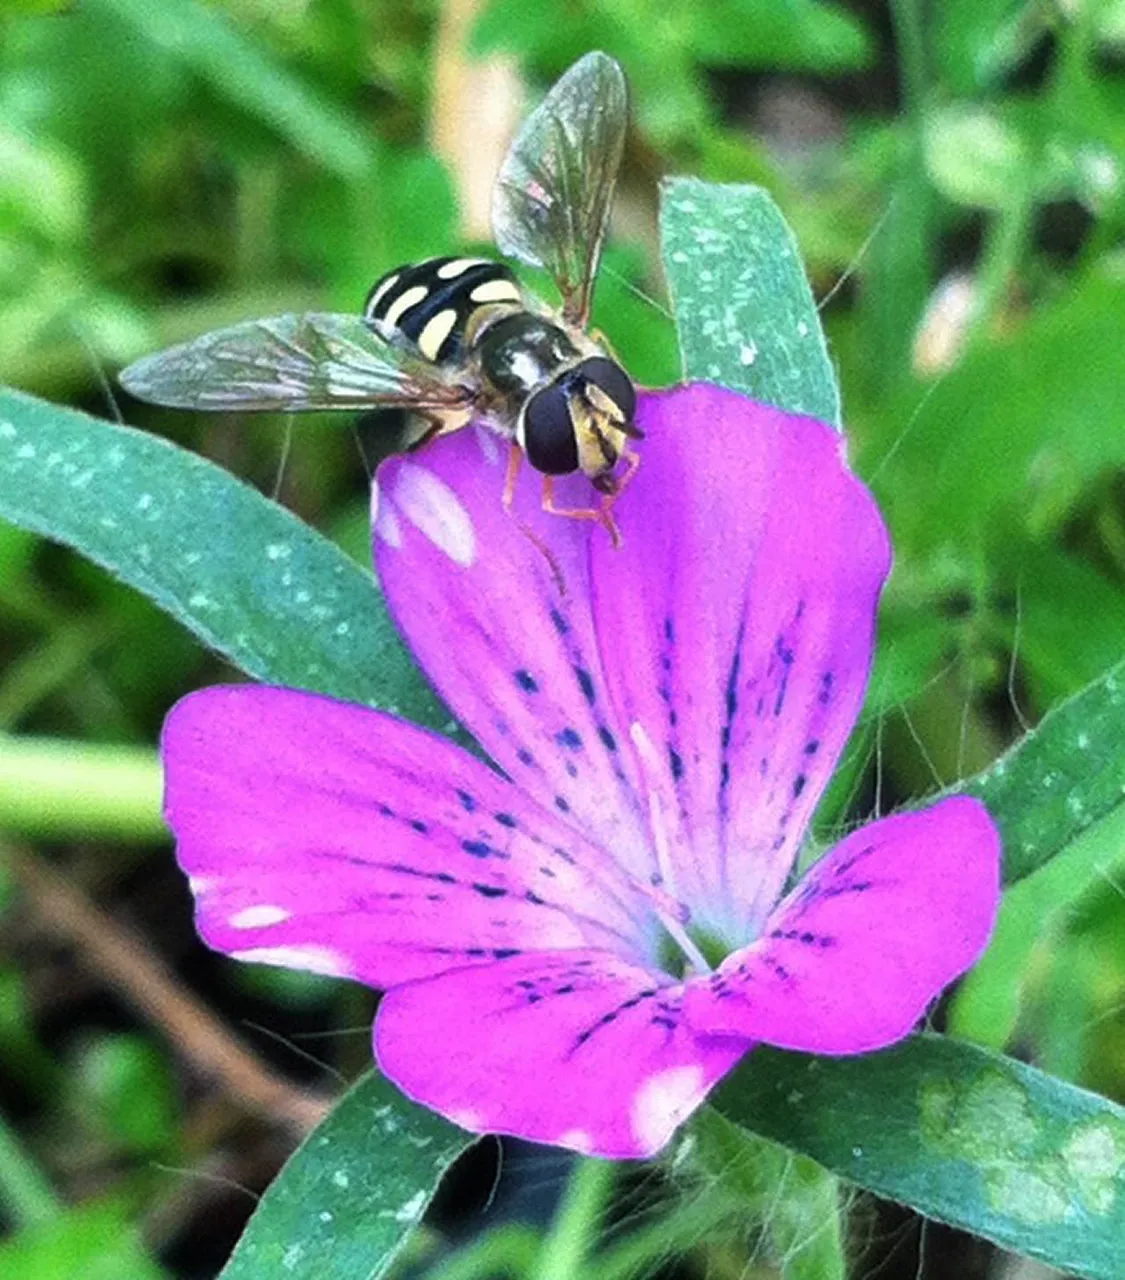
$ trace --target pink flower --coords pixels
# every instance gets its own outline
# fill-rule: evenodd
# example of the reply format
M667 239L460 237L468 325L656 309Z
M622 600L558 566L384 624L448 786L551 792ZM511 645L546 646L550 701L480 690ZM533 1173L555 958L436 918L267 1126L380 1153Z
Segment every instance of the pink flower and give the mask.
M382 467L375 528L378 569L390 605L421 666L497 767L394 716L299 691L251 686L210 688L181 701L166 722L167 817L197 897L199 931L210 945L237 958L341 974L386 991L374 1029L378 1065L409 1095L471 1130L501 1132L619 1159L653 1154L756 1042L830 1055L871 1051L905 1036L937 993L978 958L991 931L999 896L999 836L982 805L962 796L879 820L847 836L786 891L803 836L859 711L871 661L876 603L891 562L887 534L870 496L844 464L841 439L826 426L699 384L640 396L645 462L618 507L624 550L591 524L542 515L532 483L520 490L519 515L553 552L561 577L501 507L503 459L494 439L474 427Z

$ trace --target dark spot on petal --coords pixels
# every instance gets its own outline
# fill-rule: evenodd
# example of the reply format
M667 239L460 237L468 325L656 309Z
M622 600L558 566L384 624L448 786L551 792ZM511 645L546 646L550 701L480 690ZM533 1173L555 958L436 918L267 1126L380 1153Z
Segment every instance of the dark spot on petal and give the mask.
M684 766L682 758L678 751L669 744L668 749L668 755L671 772L674 780L678 782L682 778L684 771Z
M569 803L562 795L556 795L554 798L554 804L559 811L563 813L569 813L571 808Z
M505 827L514 829L517 825L517 821L511 813L503 812L498 812L493 815L496 822Z
M522 690L528 693L534 693L538 692L539 687L533 676L526 669L518 669L514 674L514 678Z
M525 766L532 766L535 762L534 757L530 751L525 748L520 748L517 753L517 759Z
M675 643L675 633L673 619L668 615L664 621L664 635L667 643L671 645Z
M526 890L524 896L525 900L534 905L545 905L545 900L531 890Z
M493 950L492 954L494 959L501 960L515 957L523 954L521 949L513 948L498 948Z
M576 989L573 984L566 984L556 988L554 994L559 995L563 995L573 993Z
M410 823L411 827L417 832L421 834L426 834L429 830L428 825L426 822L420 819L412 819Z
M794 780L792 790L794 799L799 798L805 788L807 781L807 777L804 773L799 773Z
M389 806L381 802L377 804L378 812L385 817L394 817L394 810Z
M576 860L573 854L566 849L560 846L553 846L553 852L565 862L569 865L576 865ZM568 810L570 806L566 806Z
M721 765L721 787L725 788L729 785L730 777L730 763L724 760Z
M673 1030L677 1027L678 1023L676 1019L665 1015L654 1015L650 1020L652 1024L663 1027L669 1030Z
M567 761L565 767L566 772L570 778L575 778L578 776L578 770L576 765L572 761Z
M557 609L552 608L550 612L550 618L557 632L561 636L565 636L569 630L569 626L565 619Z
M486 842L478 840L462 840L462 846L463 850L475 857L486 858L492 853L492 848Z
M613 752L617 752L617 742L615 737L608 727L604 725L599 725L597 730L599 738L608 751Z
M557 878L556 873L553 869L548 866L544 865L538 868L539 872L545 876L552 879Z
M810 739L806 744L804 748L805 754L811 756L816 754L819 749L820 743L818 739Z
M834 682L834 675L832 671L824 672L821 678L821 684L818 696L818 702L822 705L826 705L830 699Z
M479 883L473 883L471 887L477 893L486 898L499 898L507 896L508 890L505 888Z
M590 672L581 666L575 666L574 671L583 694L587 702L592 706L596 699L596 693L594 683Z
M581 749L583 744L580 734L572 727L568 726L556 734L556 741L562 746L575 751Z
M474 812L477 807L476 801L472 795L463 789L457 789L456 793L463 808L466 812Z

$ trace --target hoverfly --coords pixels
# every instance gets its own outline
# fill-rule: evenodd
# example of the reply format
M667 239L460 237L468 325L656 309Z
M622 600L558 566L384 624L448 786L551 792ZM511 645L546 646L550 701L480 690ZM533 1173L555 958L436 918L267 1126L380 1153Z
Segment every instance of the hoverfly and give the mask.
M563 299L558 313L525 292L509 267L479 258L436 258L388 272L371 290L363 314L304 313L254 320L213 332L134 362L119 375L122 385L140 400L175 408L220 411L408 410L411 427L399 443L409 449L478 421L511 443L503 503L510 508L522 458L543 475L542 508L553 514L600 521L619 543L611 508L640 463L628 442L642 435L634 425L635 389L626 371L587 330L593 290L625 139L628 98L622 69L611 57L594 51L571 66L527 120L509 150L493 187L492 223L495 242L504 254L552 275ZM590 479L602 500L589 509L556 506L555 477L580 471Z

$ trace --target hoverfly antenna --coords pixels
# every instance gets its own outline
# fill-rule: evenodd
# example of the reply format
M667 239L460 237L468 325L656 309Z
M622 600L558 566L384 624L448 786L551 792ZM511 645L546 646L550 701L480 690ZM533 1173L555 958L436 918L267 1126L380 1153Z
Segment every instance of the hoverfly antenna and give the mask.
M508 513L520 531L543 557L560 596L565 599L569 596L565 578L558 561L554 554L539 535L509 507Z

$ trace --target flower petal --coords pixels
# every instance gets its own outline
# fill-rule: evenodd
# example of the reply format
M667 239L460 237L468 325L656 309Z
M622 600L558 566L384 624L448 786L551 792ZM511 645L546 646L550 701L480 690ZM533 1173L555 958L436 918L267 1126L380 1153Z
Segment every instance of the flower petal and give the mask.
M742 1038L697 1038L685 1026L681 1014L682 986L601 951L573 951L526 956L446 973L435 978L396 987L383 998L376 1021L375 1044L379 1065L409 1096L474 1132L508 1134L610 1158L644 1157L658 1151L714 1085L751 1046Z
M591 523L547 515L540 510L538 477L525 468L513 513L503 509L505 447L481 427L471 427L408 457L390 459L379 469L374 520L376 564L388 603L416 658L453 712L505 772L545 808L557 810L640 879L648 879L654 867L632 766L610 715L591 616L587 578ZM582 476L570 481L578 501L597 497ZM607 539L599 527L592 535Z
M997 830L983 805L968 797L953 797L921 811L896 814L855 831L818 862L772 914L759 941L727 958L710 982L689 988L685 1008L691 1025L701 1032L741 1034L788 1049L827 1054L859 1053L885 1046L908 1034L935 995L973 964L987 944L999 903L1000 844Z
M717 387L695 384L642 399L637 419L646 434L643 463L618 507L625 551L616 553L603 538L593 540L591 573L596 627L611 696L640 754L651 803L659 808L676 883L665 888L692 906L696 922L736 945L754 934L783 888L811 814L858 714L871 662L876 603L891 560L885 527L868 492L846 467L838 434L814 420L792 416Z
M245 959L350 976L378 987L523 950L594 945L631 953L640 935L633 916L643 910L614 864L580 838L559 816L535 808L513 785L446 740L373 710L294 690L238 685L191 694L172 710L163 732L167 820L178 840L178 858L192 880L201 935L214 948Z

